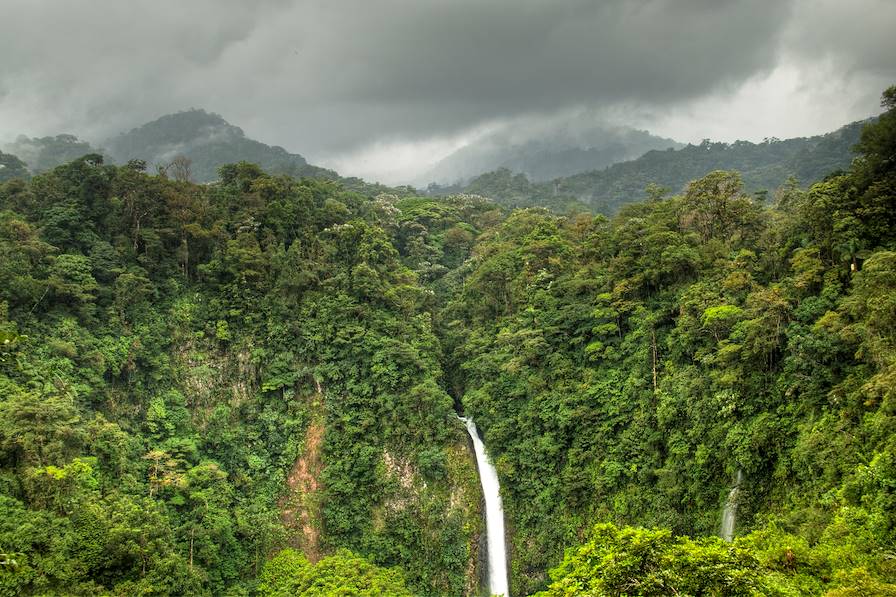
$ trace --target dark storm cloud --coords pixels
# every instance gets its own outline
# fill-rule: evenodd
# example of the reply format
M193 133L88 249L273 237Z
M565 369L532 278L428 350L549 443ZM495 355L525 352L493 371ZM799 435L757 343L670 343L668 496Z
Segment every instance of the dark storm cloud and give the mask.
M14 115L33 127L45 119L57 127L69 119L75 128L90 128L95 134L188 105L206 106L235 120L277 133L281 142L292 136L315 148L351 147L385 135L424 137L526 112L548 112L579 105L635 100L659 103L696 96L741 79L772 63L777 39L789 10L786 2L745 0L711 1L594 1L308 2L40 2L8 1L0 31L0 55L4 55L1 86L10 89L3 101L3 132L15 130Z
M305 85L313 95L299 105L313 116L295 115L318 144L340 147L385 135L420 137L445 133L497 117L508 118L524 113L553 112L575 106L638 100L657 104L692 97L740 80L773 63L777 37L787 14L787 3L769 2L759 11L755 1L525 2L512 2L372 3L361 5L368 8L346 10L344 3L336 2L304 7L314 16L294 29L299 45L297 58L282 69L299 77L285 84L281 98L302 98Z
M896 2L889 0L799 0L794 8L800 19L790 24L782 39L786 57L809 68L826 63L834 72L827 84L833 86L851 87L856 97L854 101L863 105L875 105L884 86L896 83L896 35L893 30L896 23Z
M771 72L787 52L797 60L827 52L857 72L869 65L891 69L887 20L875 16L887 0L860 0L874 11L857 19L854 4L803 0L582 0L310 1L270 0L252 3L215 0L128 2L108 0L3 0L0 43L0 139L17 133L44 134L67 130L96 139L166 113L193 106L216 111L257 138L311 155L347 155L375 142L421 141L453 136L488 123L548 119L565 112L623 105L670 111L691 101L731 92L744 82ZM865 22L877 33L867 38L861 31ZM833 37L819 40L818 30Z
M896 3L888 0L854 0L847 2L840 0L799 0L795 6L800 22L790 27L784 38L787 49L805 59L832 59L846 76L859 72L868 72L892 77L896 61L896 36L893 29L896 24Z

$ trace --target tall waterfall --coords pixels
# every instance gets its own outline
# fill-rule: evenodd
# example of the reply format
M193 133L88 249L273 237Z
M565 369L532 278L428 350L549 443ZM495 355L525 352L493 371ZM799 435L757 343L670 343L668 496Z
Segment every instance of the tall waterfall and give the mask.
M735 482L730 491L723 510L720 534L721 538L729 542L733 540L736 517L737 504L739 492L743 479L743 471L738 469Z
M474 422L471 418L460 418L465 424L473 442L486 508L486 522L489 594L509 596L504 524L502 501L499 492L500 488L496 470L489 459Z

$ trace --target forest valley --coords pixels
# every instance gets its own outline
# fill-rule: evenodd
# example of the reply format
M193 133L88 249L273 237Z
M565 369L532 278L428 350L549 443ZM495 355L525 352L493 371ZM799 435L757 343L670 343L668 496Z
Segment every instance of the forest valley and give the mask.
M223 166L217 183L199 185L148 174L142 161L112 167L93 153L34 177L0 183L0 595L481 595L482 494L460 411L476 420L497 469L504 499L512 595L896 595L896 90L884 92L885 113L863 129L852 166L806 188L790 182L764 201L746 193L737 171L712 171L674 195L655 187L647 201L626 205L613 217L506 208L474 194L421 198L406 188L372 195L328 180L270 175L246 162ZM740 476L733 542L718 538L725 499Z

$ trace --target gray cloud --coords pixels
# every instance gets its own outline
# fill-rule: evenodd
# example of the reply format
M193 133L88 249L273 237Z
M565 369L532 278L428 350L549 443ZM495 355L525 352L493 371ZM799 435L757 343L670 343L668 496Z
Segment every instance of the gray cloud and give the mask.
M861 73L872 73L892 77L896 63L896 36L893 31L896 20L896 2L884 0L853 0L846 2L839 0L799 0L796 5L798 20L790 24L784 36L785 50L805 60L831 60L841 67L845 76Z
M367 147L454 137L498 121L540 120L574 110L629 106L660 113L706 98L734 94L745 82L770 74L784 59L807 65L822 59L842 65L845 76L892 76L895 47L888 30L894 21L893 3L878 0L844 3L831 0L568 0L549 2L532 0L370 1L269 0L251 3L215 0L122 2L114 0L3 0L0 42L0 139L17 133L48 134L64 130L97 139L166 113L193 106L214 110L255 137L315 157L356 155Z

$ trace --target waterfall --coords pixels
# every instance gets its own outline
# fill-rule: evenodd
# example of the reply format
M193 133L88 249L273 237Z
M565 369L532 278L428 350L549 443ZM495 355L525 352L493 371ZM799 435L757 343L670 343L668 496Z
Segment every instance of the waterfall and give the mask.
M730 491L723 510L720 534L721 538L729 542L733 540L736 518L737 502L741 483L743 480L743 471L738 469L735 482Z
M496 471L488 457L483 443L479 435L474 421L470 418L461 417L473 442L476 459L486 507L486 525L489 592L493 595L502 595L510 597L508 582L503 510L500 494L500 487Z

